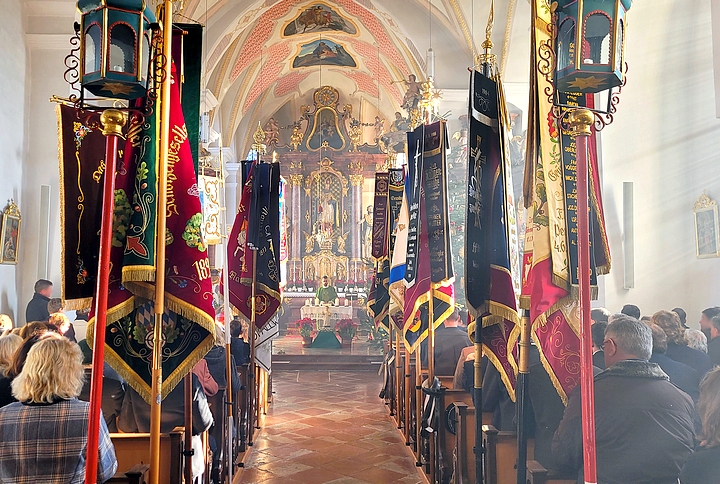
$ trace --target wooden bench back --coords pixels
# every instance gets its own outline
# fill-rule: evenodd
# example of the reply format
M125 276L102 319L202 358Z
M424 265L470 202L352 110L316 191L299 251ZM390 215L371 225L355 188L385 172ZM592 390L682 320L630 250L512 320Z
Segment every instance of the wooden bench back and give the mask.
M510 431L499 431L491 425L483 425L483 435L482 439L485 452L485 481L489 484L515 484L517 476L516 466L517 458L517 436L516 432ZM527 457L529 461L534 458L534 439L528 439L527 452Z
M139 464L150 464L150 433L111 433L110 435L114 446L118 464L117 474L123 474ZM184 431L183 427L177 427L172 432L161 434L160 439L160 482L167 483L181 483L183 474L183 441Z

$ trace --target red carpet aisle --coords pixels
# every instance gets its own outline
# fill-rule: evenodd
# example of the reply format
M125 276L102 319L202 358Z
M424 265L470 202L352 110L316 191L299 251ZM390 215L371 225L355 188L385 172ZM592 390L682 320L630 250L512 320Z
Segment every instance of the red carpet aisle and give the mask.
M382 380L373 372L329 372L287 371L275 373L273 381L274 399L264 425L241 472L235 482L244 483L331 483L335 484L394 483L421 483L414 462L398 432L388 416L386 408L378 397Z

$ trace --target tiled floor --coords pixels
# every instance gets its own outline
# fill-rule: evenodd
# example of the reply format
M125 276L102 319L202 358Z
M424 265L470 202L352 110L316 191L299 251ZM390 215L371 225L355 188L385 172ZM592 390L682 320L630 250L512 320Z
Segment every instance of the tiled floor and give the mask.
M234 482L245 483L331 483L336 484L421 483L415 464L388 414L385 406L378 396L381 386L381 379L373 372L288 372L275 372L273 379L274 401L242 471Z

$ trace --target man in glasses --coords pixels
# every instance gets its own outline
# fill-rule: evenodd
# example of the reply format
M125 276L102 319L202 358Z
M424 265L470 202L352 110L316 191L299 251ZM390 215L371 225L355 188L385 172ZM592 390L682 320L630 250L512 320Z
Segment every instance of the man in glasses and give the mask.
M695 434L693 422L694 406L690 397L671 383L668 377L657 364L649 362L653 348L652 332L649 326L628 316L614 318L606 329L603 347L607 369L595 376L595 412L597 475L599 483L676 484L684 459L693 451ZM558 464L572 472L580 474L583 466L582 433L580 392L577 387L571 394L563 418L553 439L552 450Z

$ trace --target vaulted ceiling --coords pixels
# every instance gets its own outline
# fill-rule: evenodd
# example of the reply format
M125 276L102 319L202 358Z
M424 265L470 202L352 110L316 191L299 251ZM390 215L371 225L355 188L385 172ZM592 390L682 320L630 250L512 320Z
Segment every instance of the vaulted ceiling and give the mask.
M426 71L426 52L430 45L435 53L435 84L445 92L446 108L451 109L463 105L467 89L469 67L485 36L485 28L490 10L489 0L187 0L177 20L191 19L206 25L204 86L220 101L214 113L215 126L222 131L225 146L233 142L239 150L246 148L253 128L279 112L287 119L298 119L301 104L311 104L312 91L322 85L330 85L342 92L341 104L353 104L356 116L366 123L379 113L387 117L399 109L405 90L402 80L413 74L422 79ZM493 44L506 83L527 84L529 46L529 6L527 0L496 0L494 10Z

